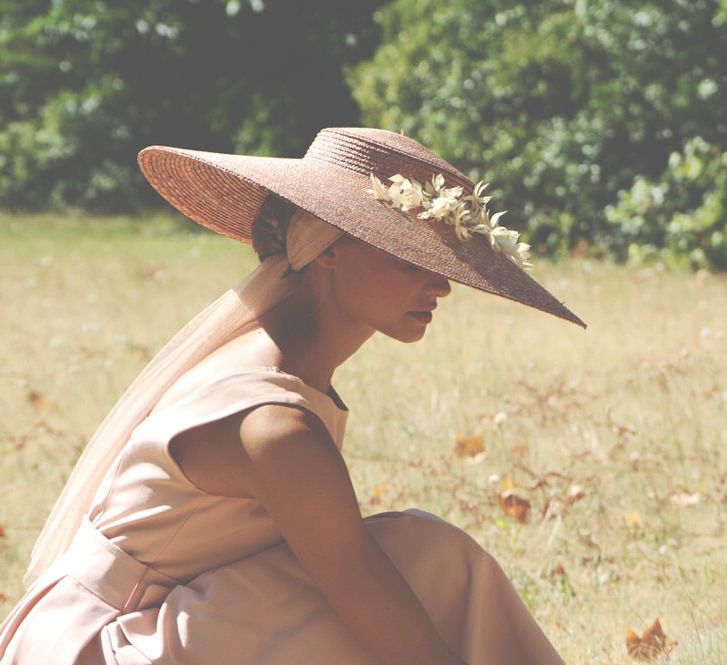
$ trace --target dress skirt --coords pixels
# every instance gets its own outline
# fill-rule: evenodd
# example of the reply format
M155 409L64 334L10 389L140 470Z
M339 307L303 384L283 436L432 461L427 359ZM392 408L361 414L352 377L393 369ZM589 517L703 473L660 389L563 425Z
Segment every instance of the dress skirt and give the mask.
M125 615L107 624L84 652L78 664L103 663L107 665L206 665L376 665L377 661L340 618L316 588L286 544L279 544L235 563L203 573L189 583L172 589L160 607ZM497 563L464 532L433 515L416 509L403 512L378 514L365 520L368 529L418 596L438 630L450 647L471 665L485 664L488 660L488 637L496 628L498 616L491 616L492 585L502 574Z

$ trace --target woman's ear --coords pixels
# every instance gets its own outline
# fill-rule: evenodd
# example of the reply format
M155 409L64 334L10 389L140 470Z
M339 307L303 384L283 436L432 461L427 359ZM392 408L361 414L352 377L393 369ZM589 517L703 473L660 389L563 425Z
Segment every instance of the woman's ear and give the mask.
M318 265L327 270L335 269L338 258L339 251L338 246L341 240L335 242L320 253L314 260Z
M337 266L338 262L346 260L347 247L360 244L360 241L345 234L322 252L314 259L321 268L328 270L332 270Z

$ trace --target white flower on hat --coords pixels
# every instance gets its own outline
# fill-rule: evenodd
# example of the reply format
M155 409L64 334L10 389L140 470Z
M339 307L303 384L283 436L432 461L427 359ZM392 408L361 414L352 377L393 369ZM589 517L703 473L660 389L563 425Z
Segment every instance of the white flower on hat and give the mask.
M493 250L507 257L524 271L531 267L529 245L518 241L519 233L499 225L499 221L506 211L496 213L490 217L487 206L493 197L484 194L488 184L480 180L474 187L472 194L462 198L463 190L461 186L446 188L443 174L438 174L423 185L417 181L398 174L388 177L392 183L388 188L371 172L372 189L367 191L391 206L404 212L421 209L416 218L427 220L431 219L443 221L453 227L457 238L461 241L469 239L472 233L478 233L487 237Z
M422 219L435 218L433 219L442 220L448 217L451 213L455 211L458 203L456 198L444 196L440 196L430 202L430 207L417 216Z
M403 177L397 174L391 177L392 184L387 191L392 200L397 202L397 207L406 212L423 206L423 195L422 186L417 182Z

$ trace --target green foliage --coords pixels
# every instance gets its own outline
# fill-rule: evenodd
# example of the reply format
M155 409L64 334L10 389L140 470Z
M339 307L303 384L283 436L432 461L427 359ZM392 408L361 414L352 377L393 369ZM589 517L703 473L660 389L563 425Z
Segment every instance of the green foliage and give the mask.
M606 218L616 231L614 247L619 255L637 261L657 257L672 261L686 260L694 267L727 270L727 230L725 224L727 209L727 153L699 138L689 140L682 152L675 152L670 156L668 167L656 181L638 175L629 191L620 191L618 204L606 208Z
M505 224L524 231L538 253L561 255L576 249L628 258L685 256L693 265L723 268L723 155L727 149L727 0L447 0L392 0L373 13L383 0L153 0L112 3L107 0L0 0L0 206L20 208L76 207L110 211L131 211L159 201L135 168L135 155L142 146L156 143L253 154L300 155L321 126L359 123L401 130L435 149L474 179L492 180L497 206L511 208ZM699 176L688 177L674 165L678 159L703 163ZM647 192L664 190L661 204Z
M587 243L597 252L620 246L618 225L608 220L604 209L638 178L655 179L665 168L670 155L698 135L718 150L727 148L727 69L723 66L727 45L725 0L646 0L639 3L609 0L546 0L541 2L506 0L395 0L376 13L383 32L383 42L372 60L349 69L347 76L366 123L402 131L425 142L472 177L493 180L499 200L512 209L509 225L526 229L536 250L558 254Z
M72 206L102 210L130 210L158 200L136 169L135 154L147 144L163 144L259 154L299 155L321 126L356 122L357 110L341 75L341 65L369 56L377 34L370 15L381 0L319 0L313 4L279 0L129 0L120 4L103 0L0 0L0 203L6 207L34 208Z

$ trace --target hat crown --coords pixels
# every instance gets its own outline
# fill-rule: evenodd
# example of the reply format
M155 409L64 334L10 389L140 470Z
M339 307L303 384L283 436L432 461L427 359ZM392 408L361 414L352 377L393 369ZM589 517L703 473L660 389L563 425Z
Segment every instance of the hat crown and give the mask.
M416 141L401 134L385 130L365 128L328 128L320 131L306 153L304 160L319 160L368 177L371 173L383 180L397 174L423 182L440 173L444 176L447 184L463 186L467 190L471 190L473 185L469 179L456 169Z

